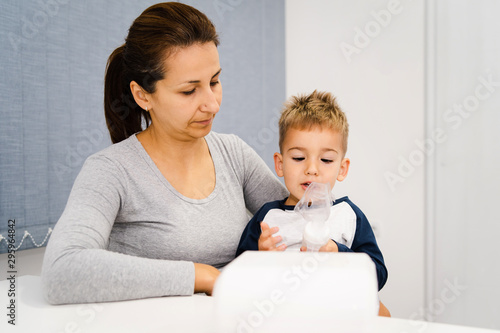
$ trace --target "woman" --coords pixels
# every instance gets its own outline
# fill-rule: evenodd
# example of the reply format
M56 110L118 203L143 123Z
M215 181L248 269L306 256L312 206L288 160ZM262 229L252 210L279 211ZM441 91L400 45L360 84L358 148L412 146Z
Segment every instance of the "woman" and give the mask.
M187 295L199 292L211 293L220 268L232 260L242 231L248 221L247 209L254 213L263 203L286 196L286 190L253 150L236 136L211 133L211 125L221 103L222 90L219 78L221 71L217 49L219 41L214 26L206 16L192 7L179 3L161 3L146 9L132 24L125 44L114 51L109 58L105 80L105 114L113 145L88 158L76 180L65 209L53 232L45 254L42 275L45 297L52 304L125 300L170 295Z

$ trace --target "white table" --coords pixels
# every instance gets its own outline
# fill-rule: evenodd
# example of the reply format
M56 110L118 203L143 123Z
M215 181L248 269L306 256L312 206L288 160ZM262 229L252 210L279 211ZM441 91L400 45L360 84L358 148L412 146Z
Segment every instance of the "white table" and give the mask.
M23 276L17 278L16 295L16 326L8 324L7 310L8 300L7 292L9 285L9 281L0 281L0 302L1 306L0 321L0 332L67 333L138 332L217 332L215 319L213 298L199 295L180 297L164 297L139 300L93 304L65 305L53 306L48 304L43 298L41 290L41 281L39 276ZM485 333L500 332L491 330L391 318L384 318L378 317L373 321L372 332L396 333ZM339 332L332 328L332 332Z

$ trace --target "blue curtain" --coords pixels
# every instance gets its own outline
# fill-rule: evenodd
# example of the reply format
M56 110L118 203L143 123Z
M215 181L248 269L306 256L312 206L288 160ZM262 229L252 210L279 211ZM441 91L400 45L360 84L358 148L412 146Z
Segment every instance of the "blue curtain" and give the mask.
M10 221L15 221L16 250L44 246L64 208L74 180L87 156L111 144L103 116L103 78L107 57L118 46L122 44L132 21L145 9L157 1L135 0L80 1L60 0L3 0L0 4L0 113L0 253L6 253ZM254 147L271 167L272 154L277 148L276 117L285 98L284 0L274 1L224 0L200 1L183 1L201 10L214 21L221 38L220 52L224 93L222 106L214 125L214 131L237 134Z

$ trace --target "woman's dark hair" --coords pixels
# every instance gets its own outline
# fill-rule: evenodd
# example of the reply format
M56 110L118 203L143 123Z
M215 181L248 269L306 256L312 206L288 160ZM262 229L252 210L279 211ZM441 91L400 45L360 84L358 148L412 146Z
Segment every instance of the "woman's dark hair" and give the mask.
M151 121L150 115L136 104L130 89L130 81L136 81L147 93L154 93L156 88L156 82L164 78L166 70L164 63L165 59L176 50L197 43L213 42L218 47L219 39L213 24L203 13L192 7L178 2L167 2L154 5L145 10L133 23L124 44L113 51L107 62L104 89L104 107L107 126L113 143L117 143L142 130L143 120L147 129Z

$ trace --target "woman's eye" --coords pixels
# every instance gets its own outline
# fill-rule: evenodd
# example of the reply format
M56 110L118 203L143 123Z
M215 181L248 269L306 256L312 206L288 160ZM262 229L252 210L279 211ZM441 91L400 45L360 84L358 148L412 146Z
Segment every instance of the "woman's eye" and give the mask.
M194 93L195 92L195 88L189 91L185 91L181 93L185 95L190 95Z
M217 86L215 85L219 84L219 80L215 81L210 82L211 87L212 86Z
M295 161L302 161L306 158L302 157L293 157L292 159Z
M328 164L328 163L332 163L334 161L330 159L321 159L321 161Z

